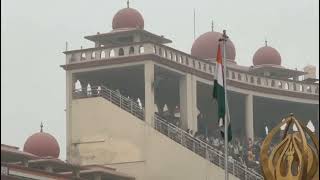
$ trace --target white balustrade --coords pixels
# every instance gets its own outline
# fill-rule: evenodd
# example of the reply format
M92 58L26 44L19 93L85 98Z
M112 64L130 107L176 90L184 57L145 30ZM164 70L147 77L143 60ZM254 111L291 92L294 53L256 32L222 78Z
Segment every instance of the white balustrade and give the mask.
M73 51L66 52L67 64L79 63L91 61L107 60L113 58L144 54L154 54L170 61L211 75L215 75L215 63L209 62L202 60L197 59L192 56L188 54L174 49L167 46L153 43L138 43L119 47L101 47L77 50ZM248 74L244 72L241 72L231 68L228 68L227 74L227 78L231 80L239 82L256 86L260 86L266 88L276 89L286 91L303 93L308 94L312 94L319 95L319 84L308 84L300 81L275 79Z

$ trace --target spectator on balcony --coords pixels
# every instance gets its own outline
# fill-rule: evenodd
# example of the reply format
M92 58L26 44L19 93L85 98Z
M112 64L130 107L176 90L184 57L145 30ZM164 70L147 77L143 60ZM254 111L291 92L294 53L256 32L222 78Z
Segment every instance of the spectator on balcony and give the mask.
M193 131L191 129L189 134L193 137Z
M219 139L218 138L214 138L213 142L213 146L217 149L219 149L220 143L219 144Z
M97 91L97 95L100 95L101 90L101 86L98 86Z

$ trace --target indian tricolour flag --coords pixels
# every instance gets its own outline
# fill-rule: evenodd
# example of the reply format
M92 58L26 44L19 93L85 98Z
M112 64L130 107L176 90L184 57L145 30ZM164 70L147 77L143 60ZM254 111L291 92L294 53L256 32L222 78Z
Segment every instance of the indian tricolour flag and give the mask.
M225 95L225 91L223 67L222 55L220 45L220 43L219 42L218 48L216 62L216 69L214 79L213 94L213 98L217 100L218 106L218 111L219 125L222 137L224 137L224 124L225 126L224 120L227 119L226 116L226 110ZM228 123L228 140L229 142L232 138L231 125L229 121Z

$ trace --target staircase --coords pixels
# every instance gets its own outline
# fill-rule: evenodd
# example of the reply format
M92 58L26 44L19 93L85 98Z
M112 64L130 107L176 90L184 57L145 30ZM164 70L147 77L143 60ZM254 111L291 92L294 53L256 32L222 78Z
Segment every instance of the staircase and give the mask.
M176 142L216 165L224 169L224 154L219 151L208 144L200 140L193 137L188 133L182 129L170 123L165 119L156 114L154 116L154 129ZM102 97L116 105L140 119L144 122L144 109L139 106L138 103L131 99L123 96L118 92L107 88L103 86L99 86L97 87L91 87L91 89L78 89L74 90L73 94L73 98L77 99L95 97ZM228 159L228 172L238 178L242 180L262 180L263 178L261 175L252 169L248 169L247 167L243 165L239 162L233 159Z

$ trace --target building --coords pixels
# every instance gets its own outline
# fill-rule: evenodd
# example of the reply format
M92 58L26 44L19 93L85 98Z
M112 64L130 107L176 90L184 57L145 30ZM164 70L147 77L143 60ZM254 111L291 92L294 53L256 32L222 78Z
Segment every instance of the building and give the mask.
M167 45L172 41L164 36L157 35L144 29L144 23L143 16L136 10L128 7L118 11L113 18L111 31L84 37L95 44L92 48L69 50L65 51L66 63L61 66L66 72L67 161L86 165L97 164L110 166L135 177L139 180L150 179L196 179L215 178L219 179L224 177L223 167L224 157L217 148L190 135L190 131L207 136L216 136L218 127L217 104L211 97L212 88L215 71L215 60L218 41L222 34L213 30L200 35L193 43L191 53L179 51ZM319 87L318 80L306 81L301 78L308 74L303 71L289 69L281 65L284 60L278 51L266 43L254 53L252 60L253 64L249 67L240 65L236 57L236 48L232 42L232 35L226 45L228 97L234 140L245 143L263 139L266 134L265 129L270 129L289 113L293 113L306 124L311 122L315 128L315 133L319 134ZM262 179L261 174L231 158L229 168L231 179ZM136 101L141 101L141 107Z
M1 144L1 179L7 180L24 179L33 179L42 180L46 179L57 180L65 180L76 179L80 180L84 179L101 180L134 180L135 178L120 172L113 168L99 165L93 165L83 166L58 159L60 152L59 144L53 136L47 133L43 132L42 127L40 132L34 134L27 139L24 145L23 152L17 147Z

